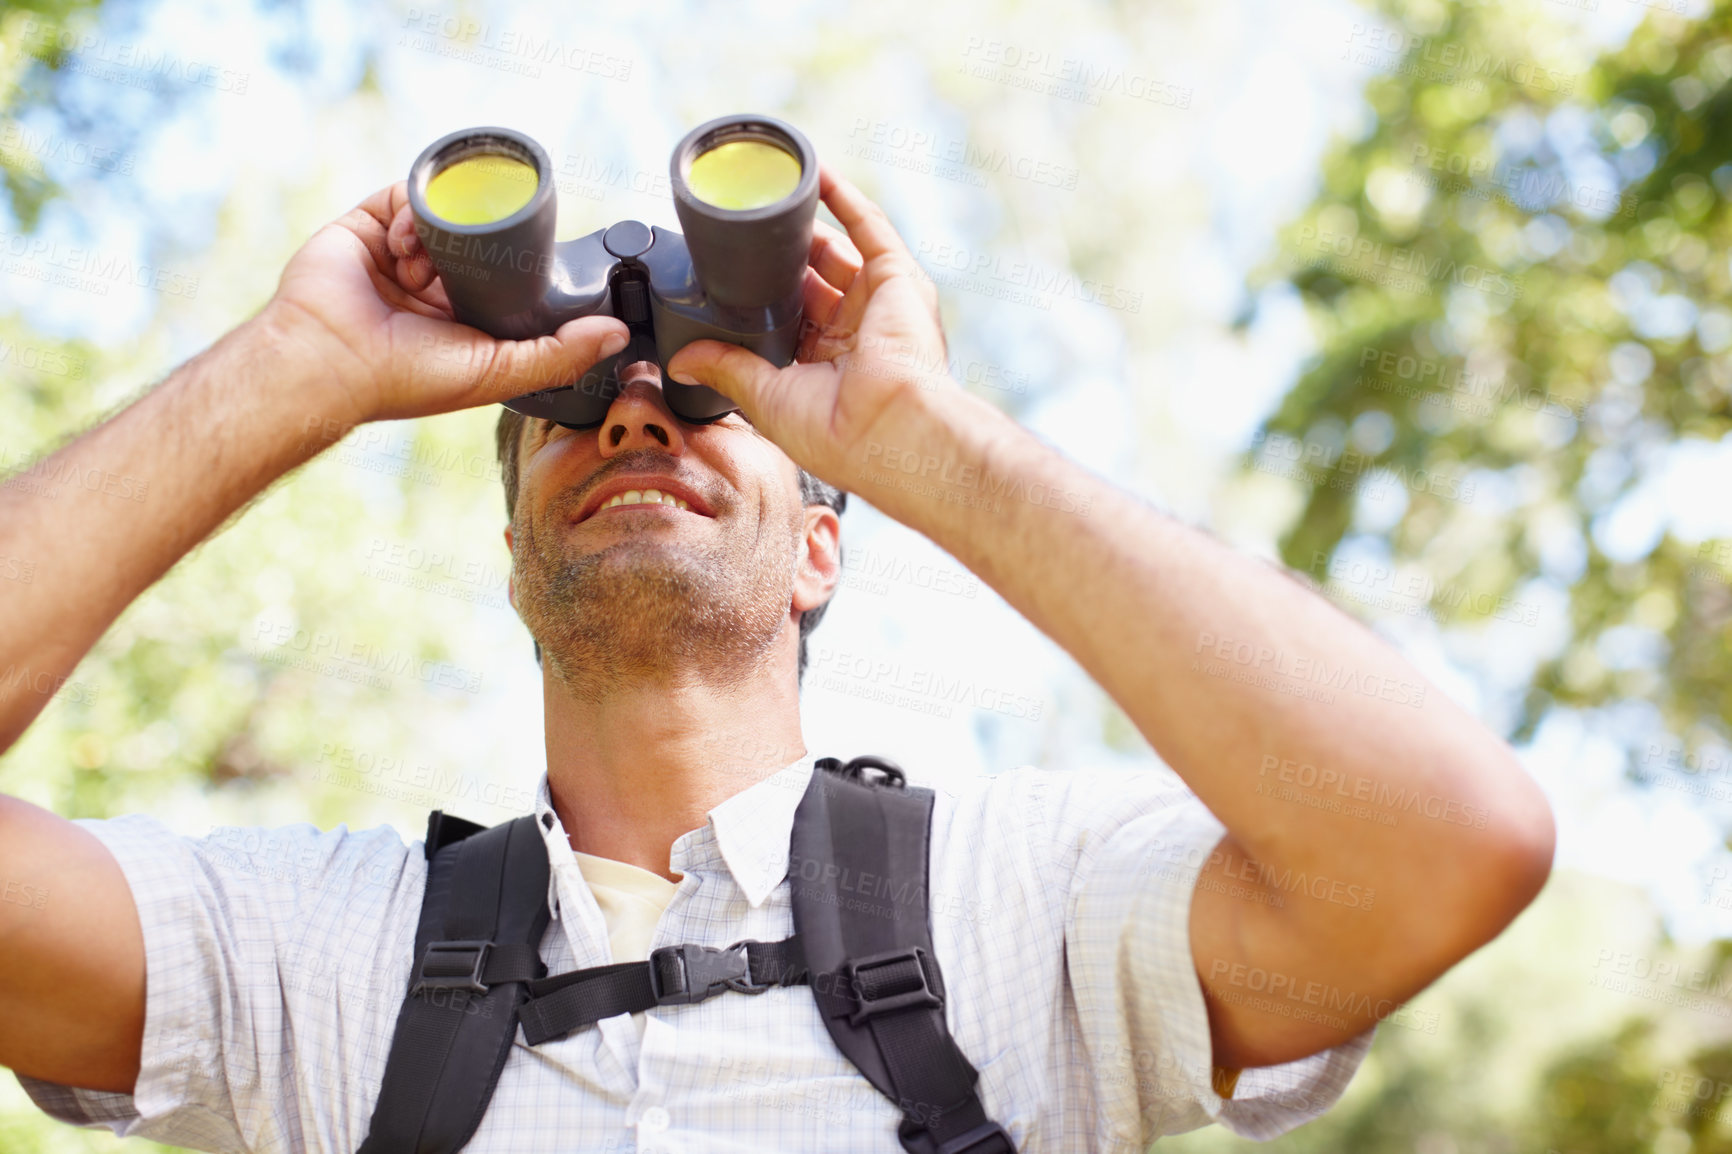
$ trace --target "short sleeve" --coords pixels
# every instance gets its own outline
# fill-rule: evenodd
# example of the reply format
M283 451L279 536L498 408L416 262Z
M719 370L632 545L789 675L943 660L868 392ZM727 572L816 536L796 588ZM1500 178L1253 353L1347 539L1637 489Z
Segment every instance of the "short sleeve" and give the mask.
M1228 1100L1215 1092L1208 1016L1189 941L1190 904L1197 878L1226 829L1174 774L1164 770L1113 774L1111 785L1095 780L1081 797L1073 785L1063 816L1082 842L1065 921L1067 968L1105 1128L1140 1150L1157 1137L1186 1132L1215 1121L1247 1139L1268 1140L1320 1115L1338 1100L1369 1049L1374 1031L1300 1060L1241 1072Z
M59 1121L221 1154L259 1149L302 1149L325 1143L309 1140L314 1130L356 1147L364 1136L365 1110L355 1094L376 1096L377 1086L355 1086L356 1076L380 1078L398 998L380 998L379 989L405 989L425 872L422 855L388 827L350 833L346 827L220 827L198 840L175 834L149 816L131 815L114 819L77 821L110 849L124 873L138 909L146 951L146 1012L139 1078L131 1094L75 1088L18 1075L19 1083L42 1110Z

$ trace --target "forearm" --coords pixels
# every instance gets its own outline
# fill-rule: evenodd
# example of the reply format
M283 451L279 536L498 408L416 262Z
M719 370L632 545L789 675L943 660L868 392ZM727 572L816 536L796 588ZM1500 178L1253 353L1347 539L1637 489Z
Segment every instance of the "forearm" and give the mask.
M1503 744L1375 635L1278 570L1235 552L1162 514L1062 457L982 401L957 393L933 422L914 473L884 465L901 447L878 446L867 472L908 476L914 489L879 485L869 498L952 553L1079 662L1255 859L1370 885L1424 884L1439 851L1472 852L1476 834L1526 833L1544 802ZM1401 818L1399 801L1418 796L1423 809ZM1389 824L1363 816L1381 806L1399 821ZM1293 801L1295 777L1313 797Z
M348 427L333 420L344 411L317 367L264 313L235 329L116 416L0 485L0 557L17 558L30 567L31 581L12 584L0 600L0 752L12 745L119 614L186 553L277 478L315 454Z

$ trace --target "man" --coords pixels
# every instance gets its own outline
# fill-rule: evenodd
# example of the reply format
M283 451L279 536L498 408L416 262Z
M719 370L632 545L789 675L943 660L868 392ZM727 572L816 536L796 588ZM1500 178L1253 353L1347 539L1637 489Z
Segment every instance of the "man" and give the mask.
M709 426L684 424L663 403L654 365L633 365L599 430L503 421L513 602L541 649L548 761L536 813L548 841L555 917L540 948L551 974L605 963L654 944L788 935L788 839L793 807L813 769L797 714L802 624L825 607L839 580L839 518L810 478L856 493L956 556L1077 659L1177 772L1067 774L1024 767L937 797L931 855L934 946L952 992L945 1013L962 1052L981 1070L981 1102L1024 1151L1127 1150L1214 1119L1255 1138L1276 1135L1330 1106L1365 1053L1375 1024L1501 930L1543 886L1553 851L1551 811L1508 749L1372 634L1284 575L1167 518L1050 450L990 406L920 369L946 360L934 291L880 209L830 171L820 193L847 233L819 228L805 298L813 336L787 369L713 342L684 349L668 371L727 393L743 410ZM0 1058L55 1117L210 1150L354 1150L365 1136L409 966L426 865L393 831L229 830L191 841L142 816L79 823L0 797L0 877L76 899L0 907ZM319 232L290 262L268 306L128 409L60 451L61 463L150 478L150 501L119 505L79 489L52 503L0 488L0 552L36 558L39 578L0 601L0 661L64 677L130 601L253 496L334 438L357 424L490 404L575 374L625 343L617 320L585 318L533 342L500 342L453 323L397 184ZM799 987L616 1016L535 1049L517 1042L470 1150L896 1150L897 1109L837 1052ZM0 744L16 741L46 698L19 686L0 702Z

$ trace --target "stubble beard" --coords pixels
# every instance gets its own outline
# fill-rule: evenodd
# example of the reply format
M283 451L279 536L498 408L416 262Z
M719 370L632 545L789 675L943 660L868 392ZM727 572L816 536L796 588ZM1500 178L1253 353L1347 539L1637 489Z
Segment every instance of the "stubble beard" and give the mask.
M513 561L519 614L541 647L544 668L579 700L597 700L626 683L667 685L699 683L717 686L741 683L764 663L788 622L797 561L798 525L782 535L767 525L750 542L735 533L717 546L675 541L661 529L622 532L600 549L585 553L560 534L568 529L563 509L556 501L541 537L524 509L514 525Z

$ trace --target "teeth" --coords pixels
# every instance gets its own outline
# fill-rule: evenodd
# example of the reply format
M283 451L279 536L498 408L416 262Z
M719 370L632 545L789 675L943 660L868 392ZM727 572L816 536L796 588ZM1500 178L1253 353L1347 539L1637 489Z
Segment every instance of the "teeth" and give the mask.
M621 505L629 505L645 503L658 503L689 511L689 502L655 489L646 490L630 490L609 499L601 508L606 509Z

